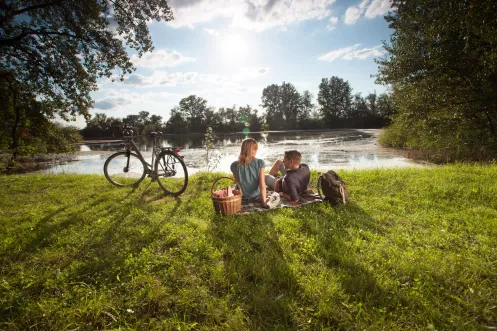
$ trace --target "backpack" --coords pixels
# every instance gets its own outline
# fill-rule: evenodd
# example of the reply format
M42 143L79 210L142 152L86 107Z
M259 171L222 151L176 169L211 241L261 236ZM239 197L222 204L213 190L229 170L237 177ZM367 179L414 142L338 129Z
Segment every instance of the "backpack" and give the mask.
M324 201L327 201L334 205L339 205L342 201L345 205L347 199L349 199L350 195L347 188L346 189L345 183L337 173L330 169L329 171L320 175L318 179L317 188L319 194Z

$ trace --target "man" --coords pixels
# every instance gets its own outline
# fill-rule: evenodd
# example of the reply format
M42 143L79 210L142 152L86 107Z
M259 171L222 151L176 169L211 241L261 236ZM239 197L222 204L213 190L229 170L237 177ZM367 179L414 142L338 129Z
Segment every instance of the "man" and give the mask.
M306 191L310 180L310 172L309 167L305 164L301 164L301 153L295 150L286 151L283 160L276 160L271 169L268 175L265 176L266 185L271 189L277 192L281 192L284 198L289 201L296 203L300 200L300 195ZM281 171L282 177L276 180L275 175Z

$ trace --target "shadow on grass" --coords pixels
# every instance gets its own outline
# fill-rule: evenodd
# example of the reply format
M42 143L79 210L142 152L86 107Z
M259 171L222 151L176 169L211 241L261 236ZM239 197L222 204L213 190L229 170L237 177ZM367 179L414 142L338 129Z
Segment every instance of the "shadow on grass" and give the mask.
M243 311L246 323L245 327L251 329L265 329L269 330L286 329L298 329L298 322L289 307L297 300L299 285L292 271L285 260L284 253L278 242L278 236L272 221L272 212L242 216L232 216L224 217L216 214L211 223L211 232L214 243L222 253L224 264L226 283L230 284L230 295L233 299L231 303L232 308Z
M338 285L344 294L341 299L329 298L337 301L338 306L345 306L343 315L349 315L349 322L353 322L356 327L370 325L369 320L382 320L385 326L395 327L411 328L414 324L403 325L413 317L406 318L409 313L405 307L412 307L412 299L396 286L385 286L385 277L396 277L389 275L385 276L385 263L374 264L376 259L389 259L389 255L384 255L372 257L368 254L378 254L377 247L379 238L387 236L389 231L388 226L378 222L359 206L352 202L344 206L334 207L324 205L319 208L316 217L307 218L302 215L296 216L302 221L300 230L316 240L317 255L324 264L327 270L337 276ZM425 307L418 311L419 316L428 316L433 307ZM323 324L329 325L327 316L321 316Z

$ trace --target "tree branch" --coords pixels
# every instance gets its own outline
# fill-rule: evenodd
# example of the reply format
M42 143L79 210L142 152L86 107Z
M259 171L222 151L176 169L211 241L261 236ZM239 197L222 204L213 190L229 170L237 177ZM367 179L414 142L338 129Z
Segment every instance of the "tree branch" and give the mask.
M57 35L66 36L72 38L80 39L86 41L84 42L88 42L88 40L82 37L68 33L64 32L52 31L29 30L29 31L24 32L13 38L2 40L0 40L0 47L13 46L19 44L22 39L30 35Z
M11 12L5 15L1 21L0 19L0 26L1 26L7 21L12 18L16 16L27 12L30 11L42 8L47 7L58 4L66 0L56 0L51 2L39 4L38 5L30 6L14 11Z

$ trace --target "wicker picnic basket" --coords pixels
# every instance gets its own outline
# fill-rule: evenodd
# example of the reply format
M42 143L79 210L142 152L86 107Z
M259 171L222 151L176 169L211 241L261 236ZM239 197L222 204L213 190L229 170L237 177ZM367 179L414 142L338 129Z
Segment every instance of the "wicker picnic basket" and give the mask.
M216 213L219 212L223 215L234 214L241 210L242 202L242 191L240 186L236 180L230 177L220 177L213 182L211 189L211 196ZM225 179L230 179L234 181L237 185L239 192L239 194L228 197L216 197L214 194L214 186L219 180L224 178Z

